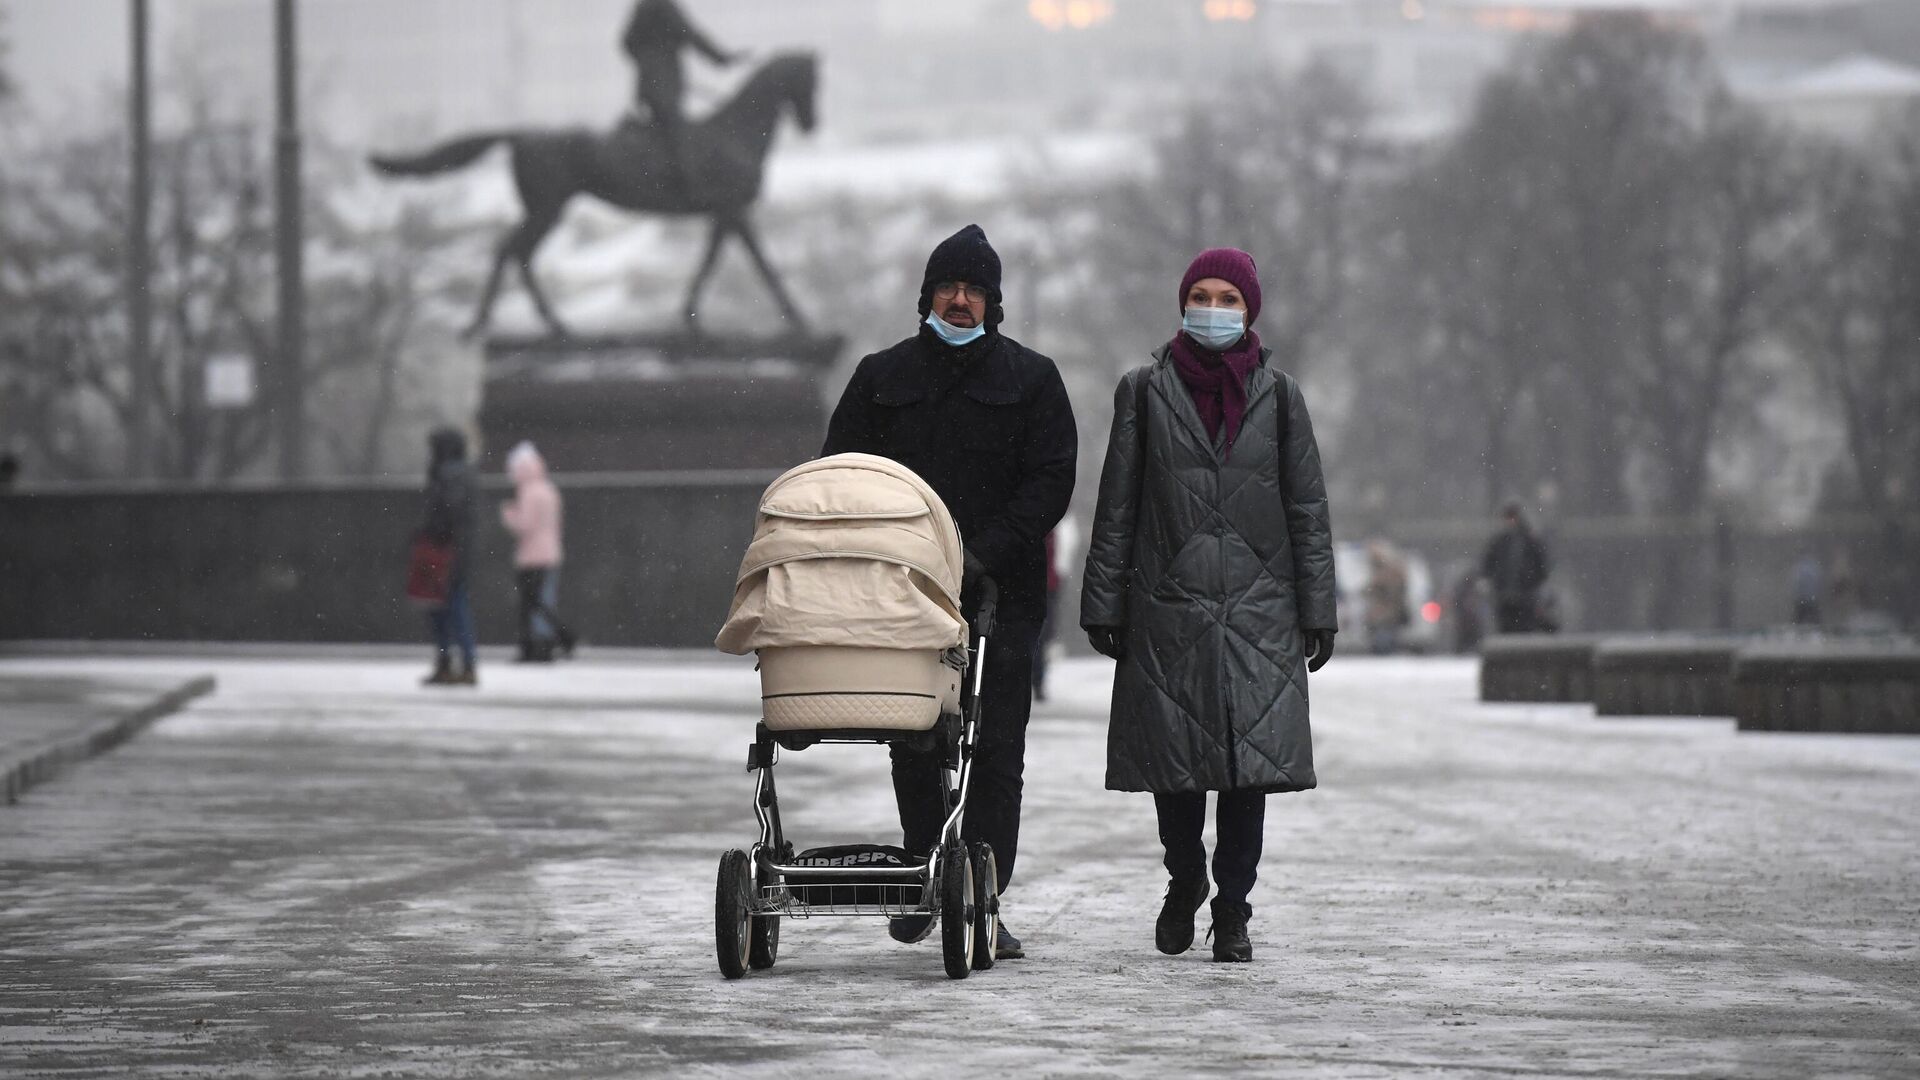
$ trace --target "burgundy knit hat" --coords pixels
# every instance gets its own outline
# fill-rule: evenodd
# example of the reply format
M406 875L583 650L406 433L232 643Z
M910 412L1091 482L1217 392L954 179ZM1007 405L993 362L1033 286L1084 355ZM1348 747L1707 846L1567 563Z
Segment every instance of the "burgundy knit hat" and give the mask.
M1261 309L1261 290L1254 261L1249 254L1239 249L1222 247L1208 249L1200 253L1189 266L1179 286L1178 299L1183 312L1189 291L1195 282L1207 278L1218 278L1228 281L1241 291L1247 308L1246 324L1251 328Z

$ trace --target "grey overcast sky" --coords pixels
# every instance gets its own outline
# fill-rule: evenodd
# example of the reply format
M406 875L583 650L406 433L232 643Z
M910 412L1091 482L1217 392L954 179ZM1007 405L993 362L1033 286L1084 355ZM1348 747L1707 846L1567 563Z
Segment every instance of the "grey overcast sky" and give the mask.
M0 0L0 8L5 10L4 31L10 42L8 62L24 96L37 108L42 106L58 110L63 102L77 102L120 78L126 63L128 4L125 0Z
M65 108L97 105L100 92L122 79L127 62L128 0L0 0L6 36L11 40L9 63L24 96L36 109L57 114ZM164 64L169 46L170 14L190 7L200 0L152 0L156 64ZM1724 4L1733 8L1773 6L1813 7L1845 0L1624 0L1652 4ZM836 0L764 0L769 18L793 19L805 5L832 4ZM946 0L949 15L980 8L982 0ZM303 0L302 6L315 18L325 10L325 0ZM903 8L928 6L934 0L896 0ZM1521 0L1543 6L1588 0ZM1338 5L1350 0L1320 0ZM544 0L549 3L565 3L569 0ZM689 5L697 13L698 0ZM391 0L398 5L410 0Z

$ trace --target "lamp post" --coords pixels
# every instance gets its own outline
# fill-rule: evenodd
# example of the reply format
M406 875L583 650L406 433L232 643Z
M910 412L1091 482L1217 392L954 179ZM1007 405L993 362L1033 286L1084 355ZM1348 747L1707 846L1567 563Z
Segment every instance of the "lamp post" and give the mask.
M152 422L156 382L152 366L150 272L151 142L149 88L149 6L147 0L130 0L130 50L129 97L130 177L126 278L131 405L127 435L127 473L142 476L152 471Z
M276 0L275 13L277 112L275 148L278 305L277 351L272 402L279 426L279 464L282 480L296 480L305 476L303 232L301 198L301 145L298 125L296 24L293 0Z

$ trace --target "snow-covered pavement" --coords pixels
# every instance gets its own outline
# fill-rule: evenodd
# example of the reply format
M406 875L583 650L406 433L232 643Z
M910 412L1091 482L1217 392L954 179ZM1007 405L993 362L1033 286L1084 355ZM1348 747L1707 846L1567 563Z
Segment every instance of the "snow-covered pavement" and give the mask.
M1106 663L1065 662L1032 725L1020 869L1004 909L1030 956L956 983L943 976L936 941L901 947L867 919L789 923L776 969L725 983L713 962L713 880L719 853L754 836L745 758L758 692L749 663L689 656L645 663L485 669L480 691L421 691L415 663L236 660L0 660L3 672L217 675L219 691L0 813L0 1076L926 1075L1691 1076L1787 1077L1920 1075L1920 739L1736 735L1730 721L1597 719L1583 706L1481 706L1470 661L1336 659L1312 685L1320 791L1274 798L1253 926L1256 963L1230 966L1154 952L1151 931L1163 884L1148 797L1103 791ZM894 838L884 750L829 746L783 757L781 791L790 833L802 844Z

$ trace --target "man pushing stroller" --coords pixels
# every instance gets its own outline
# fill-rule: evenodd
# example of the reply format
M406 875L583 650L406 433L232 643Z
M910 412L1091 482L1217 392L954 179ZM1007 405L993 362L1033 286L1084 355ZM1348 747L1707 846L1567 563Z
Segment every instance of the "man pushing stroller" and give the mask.
M1067 510L1075 478L1077 435L1066 389L1052 360L1002 335L1001 261L980 228L971 224L936 247L927 263L917 307L923 322L915 335L861 360L832 416L822 454L868 453L898 461L923 478L950 510L964 540L967 584L963 603L971 615L981 577L993 578L1001 590L994 663L985 667L973 792L965 821L966 839L990 844L997 857L998 892L1007 890L1017 852L1026 730L1031 706L1031 652L1044 615L1047 566L1045 538ZM896 746L892 752L894 785L907 851L923 858L932 848L943 822L940 755ZM918 942L932 930L931 915L891 919L890 932L898 941ZM1023 945L1001 922L994 942L997 959L1019 958Z

